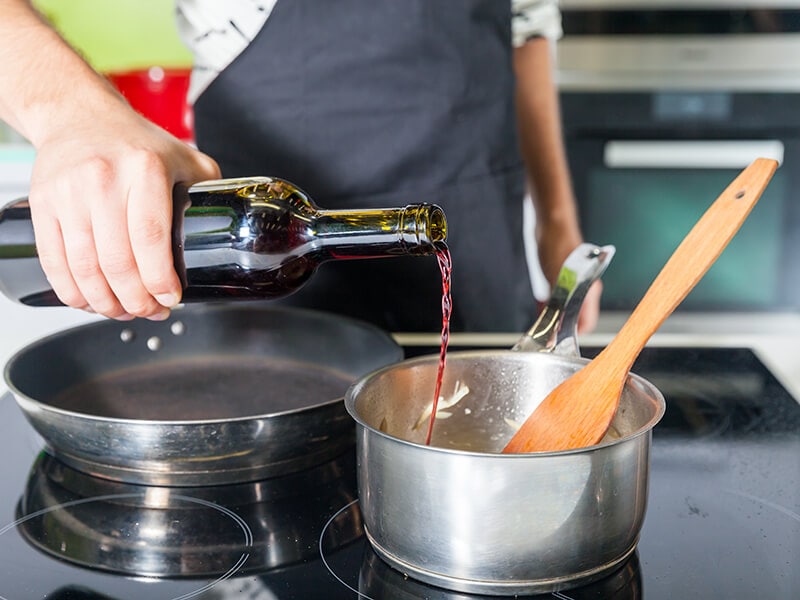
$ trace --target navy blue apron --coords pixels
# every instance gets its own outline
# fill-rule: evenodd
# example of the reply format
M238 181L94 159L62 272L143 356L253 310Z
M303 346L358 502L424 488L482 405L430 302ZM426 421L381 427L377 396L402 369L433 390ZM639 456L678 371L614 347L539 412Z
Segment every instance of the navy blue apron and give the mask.
M519 151L514 110L510 2L497 0L278 0L267 22L252 43L202 94L194 106L197 145L219 162L224 177L276 175L304 188L321 208L392 207L421 202L438 203L446 212L453 265L453 331L523 331L534 321L536 308L525 258L522 228L524 171ZM306 286L282 302L336 312L370 321L390 331L439 331L441 327L441 280L435 256L324 263Z

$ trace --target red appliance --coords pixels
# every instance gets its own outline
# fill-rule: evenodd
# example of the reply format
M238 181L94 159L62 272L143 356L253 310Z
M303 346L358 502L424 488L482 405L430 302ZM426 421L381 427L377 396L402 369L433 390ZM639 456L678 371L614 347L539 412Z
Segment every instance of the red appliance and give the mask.
M187 94L191 72L191 68L165 68L155 66L145 69L108 73L105 75L128 101L134 109L150 120L184 141L190 142L194 140L193 125L193 110L187 99Z

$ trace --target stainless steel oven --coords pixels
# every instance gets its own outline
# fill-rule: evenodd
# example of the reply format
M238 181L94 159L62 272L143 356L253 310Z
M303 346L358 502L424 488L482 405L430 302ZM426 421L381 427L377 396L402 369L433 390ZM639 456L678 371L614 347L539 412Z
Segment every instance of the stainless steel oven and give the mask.
M800 2L714 1L695 2L563 0L562 6L565 35L558 49L559 78L566 145L585 236L595 243L613 243L619 249L605 279L604 309L631 310L684 235L714 199L745 165L758 156L776 157L782 165L747 222L703 280L680 307L679 311L795 311L800 304L800 117Z

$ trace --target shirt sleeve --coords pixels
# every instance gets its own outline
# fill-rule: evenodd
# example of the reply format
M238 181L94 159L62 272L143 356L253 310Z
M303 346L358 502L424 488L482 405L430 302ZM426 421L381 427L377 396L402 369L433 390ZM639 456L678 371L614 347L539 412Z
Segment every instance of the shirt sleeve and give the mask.
M268 18L277 0L176 0L176 22L179 35L186 46L193 52L193 67L188 95L189 101L193 103L202 92L216 77L227 66L246 48L259 32Z
M560 39L563 34L561 22L561 14L558 4L558 0L511 0L512 8L512 42L514 47L520 47L533 38L544 37L552 41Z

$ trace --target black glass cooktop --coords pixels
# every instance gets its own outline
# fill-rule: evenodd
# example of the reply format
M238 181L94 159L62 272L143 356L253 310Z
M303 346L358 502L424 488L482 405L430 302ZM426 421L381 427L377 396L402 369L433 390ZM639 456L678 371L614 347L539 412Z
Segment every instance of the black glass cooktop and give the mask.
M355 598L452 599L482 598L422 585L387 566L373 552L364 537L356 493L353 451L304 472L254 483L206 488L173 488L124 485L82 475L49 456L10 395L0 396L0 600L130 600L216 599L293 600ZM637 551L615 574L587 587L548 594L540 598L581 599L765 598L790 600L800 596L800 407L750 350L647 348L633 369L661 388L667 400L667 414L654 431L648 512Z

